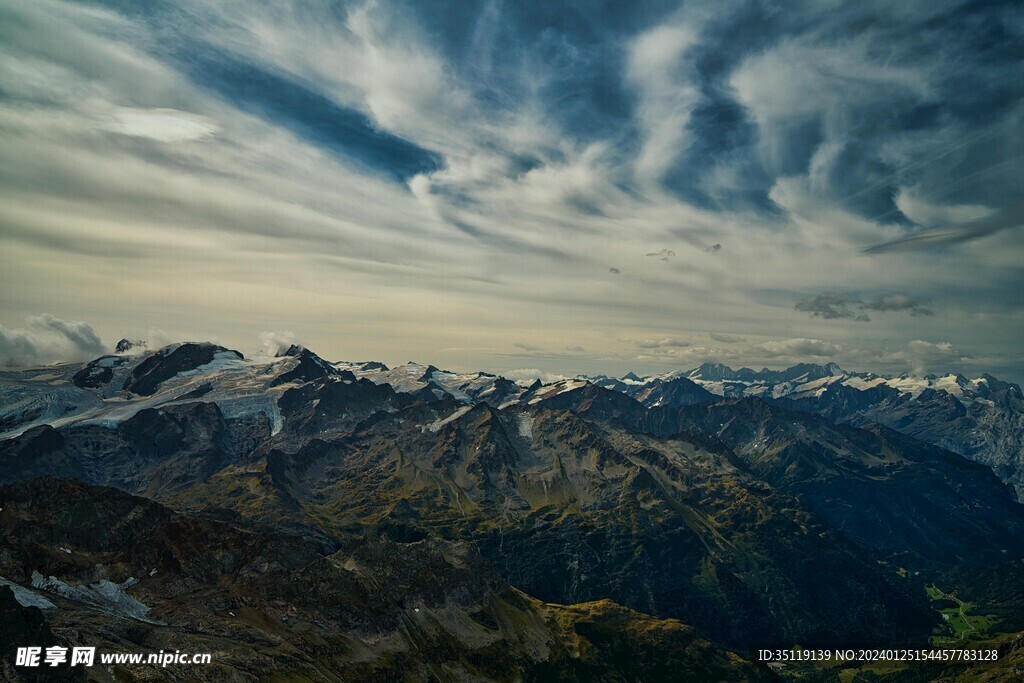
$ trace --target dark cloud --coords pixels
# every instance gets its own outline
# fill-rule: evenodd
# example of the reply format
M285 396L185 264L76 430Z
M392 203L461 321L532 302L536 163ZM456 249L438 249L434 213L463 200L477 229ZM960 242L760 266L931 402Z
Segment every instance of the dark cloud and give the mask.
M900 238L866 248L863 253L877 253L925 249L950 245L982 238L1003 230L1024 226L1024 202L1020 202L987 218L963 224L916 231Z
M841 295L833 293L828 293L807 297L801 300L794 306L795 310L807 313L811 316L830 320L835 319L851 319L858 322L869 322L871 319L865 311L891 312L908 313L913 316L931 316L935 313L922 302L904 294L894 294L882 296L867 302L848 299Z
M645 257L659 257L663 260L666 260L670 257L676 256L676 253L672 250L664 248L657 252L652 252L644 254Z
M905 295L898 294L881 297L873 301L862 304L861 308L874 311L893 312L907 312L914 316L930 316L934 315L934 311L926 307L923 303Z
M716 243L704 249L704 253L715 253L719 252L722 248L721 244Z
M818 317L826 319L837 319L848 318L855 319L857 315L855 311L851 309L848 301L838 294L820 294L799 300L795 305L795 310L807 313L812 317Z
M618 268L614 267L609 267L609 272L613 274L620 274L621 272Z
M731 344L734 343L741 343L746 341L746 338L740 336L721 333L710 333L710 338L718 342Z
M524 343L515 343L512 345L524 351L531 352L536 352L541 350L541 348L530 344Z

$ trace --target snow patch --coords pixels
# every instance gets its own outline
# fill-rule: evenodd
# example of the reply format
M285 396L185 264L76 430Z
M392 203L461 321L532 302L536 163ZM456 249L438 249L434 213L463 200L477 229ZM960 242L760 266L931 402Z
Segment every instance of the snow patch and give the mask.
M529 402L530 405L535 404L543 400L552 398L555 396L578 389L590 383L583 379L572 379L570 380L564 380L538 388Z
M526 439L532 439L532 431L533 417L525 414L516 415L517 435Z
M468 405L459 408L447 417L436 421L428 425L427 429L432 432L438 432L443 427L464 415L471 410L473 406Z
M105 579L90 584L79 586L72 586L53 576L45 577L37 571L32 572L32 586L37 589L46 591L106 612L153 624L159 624L146 616L151 608L127 594L125 590L139 582L134 578L130 578L120 585Z
M8 580L4 577L0 577L0 590L4 586L9 586L13 593L16 601L23 607L35 607L41 609L56 609L56 605L37 593Z

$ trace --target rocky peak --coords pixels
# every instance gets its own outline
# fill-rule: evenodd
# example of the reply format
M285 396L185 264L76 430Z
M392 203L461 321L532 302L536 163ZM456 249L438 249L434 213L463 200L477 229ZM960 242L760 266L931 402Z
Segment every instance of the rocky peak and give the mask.
M130 340L126 338L123 338L118 341L115 347L115 353L120 354L125 354L145 350L147 346L146 342L143 340Z
M181 373L190 371L213 362L218 356L240 360L245 359L241 353L207 342L185 342L164 347L147 358L135 368L125 382L123 389L142 396L148 396L156 393L162 383Z

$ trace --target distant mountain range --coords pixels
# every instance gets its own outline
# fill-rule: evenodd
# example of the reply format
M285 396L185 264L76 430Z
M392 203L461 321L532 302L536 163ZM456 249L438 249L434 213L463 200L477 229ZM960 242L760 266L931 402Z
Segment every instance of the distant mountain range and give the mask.
M859 424L878 423L989 466L1001 479L1015 487L1018 495L1024 499L1024 396L1019 385L999 380L987 373L971 380L960 374L919 377L907 375L892 376L848 372L836 365L799 364L782 371L741 369L736 371L722 364L707 363L693 370L643 378L630 374L620 379L598 377L593 379L597 384L629 394L650 407L665 405L678 406L717 401L720 397L734 398L754 396L790 408L826 416L833 421Z
M585 377L525 385L488 373L455 373L413 363L391 368L379 362L330 362L297 345L274 357L251 358L214 344L187 342L148 352L127 341L116 353L84 363L0 373L0 580L0 611L19 616L2 633L16 640L30 631L62 643L72 631L116 648L218 650L218 675L269 678L271 671L331 680L448 679L493 680L769 680L774 673L747 660L760 647L921 646L955 634L924 589L934 583L989 607L1009 629L1024 597L991 586L1014 584L1024 555L1021 388L990 377L887 377L846 372L834 364L757 371L714 365L659 376ZM942 675L970 675L966 662Z

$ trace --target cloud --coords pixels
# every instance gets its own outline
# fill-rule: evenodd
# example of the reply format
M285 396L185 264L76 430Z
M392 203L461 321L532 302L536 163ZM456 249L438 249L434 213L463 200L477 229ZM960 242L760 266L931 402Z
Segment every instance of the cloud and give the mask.
M679 346L661 346L649 348L640 348L639 352L630 360L640 362L645 366L649 366L654 363L661 367L668 365L672 367L694 367L706 361L719 362L736 361L745 362L749 355L744 353L743 349L716 347L697 345L683 347Z
M46 313L26 318L26 327L10 329L0 325L0 366L21 367L65 361L89 360L108 352L107 348L91 325L82 321L65 321Z
M754 346L753 350L769 358L788 357L835 357L844 350L842 346L818 339L795 338L783 340L764 342Z
M820 294L802 299L795 304L795 310L807 313L812 317L820 317L826 319L856 318L857 314L850 308L849 303L841 296L837 294Z
M664 338L660 339L649 339L636 342L636 347L642 349L684 348L692 346L692 342L684 339L674 338Z
M908 342L906 352L897 352L890 355L895 360L903 359L911 369L912 373L918 376L922 376L928 373L929 368L939 365L949 367L951 363L967 361L971 359L970 354L964 352L948 341L931 342L918 339Z
M896 294L881 297L873 301L862 304L861 308L874 311L899 312L908 312L913 316L931 316L935 313L922 303L906 295Z
M216 133L217 126L207 118L168 108L141 109L135 108L122 108L115 113L107 126L109 130L127 135L152 139L166 143L198 140Z
M0 129L0 259L10 327L30 311L82 311L101 330L143 330L154 324L245 347L263 329L285 324L323 355L400 361L437 352L436 365L484 366L515 339L532 339L530 362L550 371L635 356L634 339L658 340L667 319L697 321L753 339L827 339L836 320L876 319L858 329L858 347L875 350L916 338L942 338L1018 367L1019 287L1024 235L1012 227L1024 162L1024 94L1017 84L1019 24L997 3L798 3L793 12L776 12L764 3L549 3L543 13L526 4L501 2L311 3L288 0L243 8L235 2L87 3L39 0L4 4L0 27ZM928 306L901 310L860 308L864 302L905 291ZM690 362L698 347L646 348L650 364ZM808 300L802 316L785 313L797 300L817 292L837 292L842 304ZM657 268L614 267L625 253L671 261ZM759 353L744 342L723 342L700 353ZM579 342L592 357L538 354ZM961 276L951 285L950 251Z
M865 248L864 253L870 254L931 248L951 245L983 238L1001 231L1024 225L1024 202L1020 202L990 216L969 222L912 232L905 236Z
M692 112L700 98L700 91L687 76L689 70L684 61L687 54L700 40L695 26L680 22L666 22L634 37L630 44L627 71L628 77L638 94L639 125L643 133L643 142L635 162L636 174L647 181L661 181L677 159L686 143L687 127Z
M934 311L921 302L907 295L895 294L881 296L871 301L848 300L841 295L829 293L803 298L794 306L795 310L807 313L812 317L820 317L824 319L852 319L859 322L868 322L872 319L863 311L893 312L904 312L914 316L934 316Z
M957 355L954 346L949 342L939 342L933 343L920 340L913 340L908 343L908 348L913 352L926 354L939 355Z
M896 205L904 216L920 226L929 227L962 223L968 223L988 217L993 213L988 207L981 205L961 205L937 204L917 195L912 188L905 187L900 189L895 199Z
M704 253L718 253L722 248L722 244L716 243L704 249Z
M615 267L610 267L608 272L612 273L613 274L619 274L621 273L620 269L619 269Z
M544 371L534 368L521 368L504 371L500 374L506 378L521 383L529 384L538 379L546 384L564 379L563 375Z
M579 345L573 346L566 346L565 351L573 353L585 353L585 348Z
M527 352L537 352L542 350L540 347L533 345L525 343L514 343L513 346Z
M159 349L181 340L156 327L150 327L147 333L145 340L147 348L152 349Z
M260 346L260 355L275 356L285 351L292 345L297 343L296 336L291 330L280 330L278 331L264 331L259 334Z
M721 333L710 333L710 338L719 342L732 344L745 342L747 339L741 336Z

